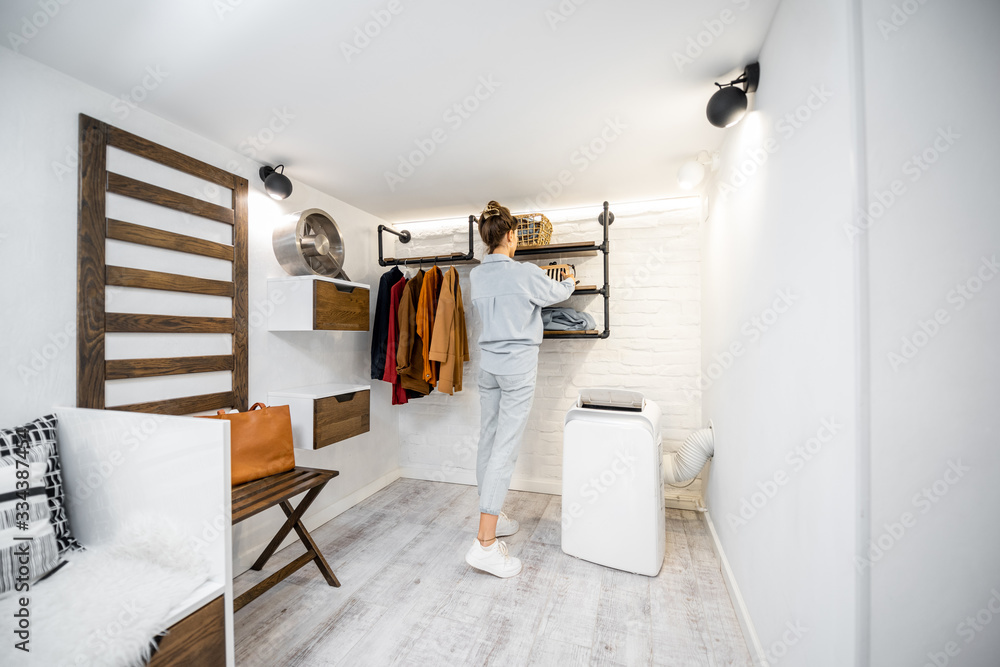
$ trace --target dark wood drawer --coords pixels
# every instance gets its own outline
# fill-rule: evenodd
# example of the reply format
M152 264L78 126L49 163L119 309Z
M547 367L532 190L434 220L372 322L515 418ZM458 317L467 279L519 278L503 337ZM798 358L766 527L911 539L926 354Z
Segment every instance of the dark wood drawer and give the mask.
M225 611L222 595L171 626L148 664L148 667L220 667L226 664Z
M313 328L317 330L334 330L365 331L369 330L369 289L360 287L318 280L314 283L314 319Z
M314 447L319 448L370 431L370 390L365 390L319 398L314 401Z

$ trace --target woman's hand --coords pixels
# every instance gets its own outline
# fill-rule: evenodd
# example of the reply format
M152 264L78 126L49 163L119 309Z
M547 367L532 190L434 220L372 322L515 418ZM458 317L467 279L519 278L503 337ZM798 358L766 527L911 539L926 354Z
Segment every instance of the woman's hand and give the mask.
M561 269L561 280L574 279L575 281L575 276L573 272L569 269L563 268L565 269Z

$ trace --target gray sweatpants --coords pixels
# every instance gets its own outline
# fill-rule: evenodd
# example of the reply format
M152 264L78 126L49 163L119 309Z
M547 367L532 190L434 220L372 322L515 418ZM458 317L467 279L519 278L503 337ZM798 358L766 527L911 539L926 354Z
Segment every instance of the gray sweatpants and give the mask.
M511 375L495 375L480 368L478 381L481 404L481 429L477 459L477 478L481 513L496 515L500 513L510 482L519 451L522 437L532 405L537 371L537 367L529 372Z

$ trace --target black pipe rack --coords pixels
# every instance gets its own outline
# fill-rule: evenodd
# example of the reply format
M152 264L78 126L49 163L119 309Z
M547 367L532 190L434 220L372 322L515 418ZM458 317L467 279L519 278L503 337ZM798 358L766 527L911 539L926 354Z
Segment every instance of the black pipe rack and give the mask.
M616 217L609 209L609 204L606 200L603 204L603 211L597 218L603 229L603 241L599 246L593 242L520 247L515 252L514 259L526 259L551 255L593 256L599 252L603 253L604 284L600 287L576 289L572 296L602 294L604 301L604 331L547 331L542 335L547 339L605 339L610 336L609 227ZM384 257L382 232L387 232L398 237L404 245L412 239L411 233L405 230L400 232L381 224L378 227L378 240L379 266L389 266L448 263L453 264L476 264L480 262L474 257L474 232L475 216L469 215L469 244L467 253L455 253L446 255L400 258Z

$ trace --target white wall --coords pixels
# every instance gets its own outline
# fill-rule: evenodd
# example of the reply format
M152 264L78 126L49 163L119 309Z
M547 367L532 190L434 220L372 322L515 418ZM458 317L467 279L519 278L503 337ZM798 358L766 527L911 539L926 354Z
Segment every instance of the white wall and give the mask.
M699 234L700 206L696 197L611 207L617 218L610 228L611 336L604 340L546 340L541 344L537 389L511 487L551 493L561 493L562 435L564 415L582 387L619 386L641 391L662 408L664 451L676 449L690 431L701 426L699 380L700 337ZM471 361L465 365L464 390L452 397L435 393L400 407L400 461L404 475L474 484L480 412L477 386L480 322L472 305L468 279L469 267L459 267L466 307ZM415 239L409 245L396 244L395 256L447 253L468 248L468 224L461 223L424 223L408 225ZM553 242L601 241L603 231L596 221L600 203L588 210L546 212L553 222ZM581 286L603 284L603 260L600 255L590 258L564 258L576 266ZM603 329L603 299L599 296L575 296L566 305L589 312ZM666 489L673 502L692 508L701 494L701 479L686 489ZM486 253L474 228L478 258ZM535 262L542 265L557 260L553 257Z
M872 585L872 665L996 665L1000 651L1000 537L995 514L1000 507L998 434L1000 430L1000 358L996 342L1000 339L1000 267L983 264L1000 259L1000 225L997 221L1000 136L996 123L1000 94L993 82L1000 67L997 33L1000 29L1000 4L987 0L962 0L945 3L865 0L863 18L870 219L851 231L867 235L871 260L872 439L872 551L860 567L869 569ZM913 158L923 158L925 170Z
M771 663L836 667L853 664L855 633L854 510L855 382L854 250L841 231L854 194L847 3L786 0L780 5L760 55L761 77L751 113L727 132L721 167L710 187L710 212L704 235L702 298L703 326L702 373L707 377L701 412L716 427L716 452L707 488L707 504L759 638Z
M327 381L368 382L370 334L350 332L267 333L267 277L285 275L271 252L271 227L283 213L318 206L334 216L346 238L346 269L353 280L367 283L378 275L373 233L380 219L299 183L290 199L278 203L264 195L257 171L260 165L245 156L197 136L137 108L128 110L114 97L0 47L0 84L5 92L0 111L0 151L7 166L7 183L0 193L0 270L6 288L0 292L0 309L8 319L2 334L4 356L0 363L0 423L12 426L48 412L56 405L75 405L75 357L77 178L75 155L79 112L85 113L249 179L249 308L249 402L266 401L268 390ZM297 452L297 461L303 465L339 469L341 474L314 504L306 522L322 521L394 478L398 466L396 416L377 407L390 401L385 385L373 386L371 432L316 452ZM128 403L131 395L143 400L220 390L229 385L227 373L176 384L168 380L133 380L109 390L109 404ZM253 553L273 534L283 517L276 508L235 528L234 551L238 571L252 562ZM189 314L214 314L215 298L147 293L140 298L147 308L170 307ZM168 263L170 252L116 246L113 250L126 263L137 259ZM200 198L215 200L221 195L176 174L160 177ZM153 177L154 167L116 156L133 173ZM158 220L202 224L194 219L157 210ZM207 278L220 269L208 260L192 270ZM112 291L116 304L135 306L121 289ZM132 347L124 333L113 343L121 354ZM219 344L188 335L184 342L196 347ZM164 349L174 349L176 343L160 341ZM114 206L131 206L118 200Z

